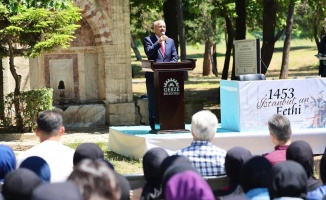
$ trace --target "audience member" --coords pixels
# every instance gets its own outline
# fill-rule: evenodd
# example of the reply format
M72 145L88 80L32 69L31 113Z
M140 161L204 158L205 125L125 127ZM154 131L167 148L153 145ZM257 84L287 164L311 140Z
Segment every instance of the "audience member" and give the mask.
M268 185L268 179L272 166L270 162L265 158L261 156L254 156L246 162L244 164L240 172L240 178L239 182L242 188L245 193L247 199L252 200L269 200Z
M8 146L4 145L0 145L0 183L0 191L3 184L4 179L7 173L11 172L11 171L15 170L16 166L16 158L14 153L12 149Z
M234 197L234 196L238 197L235 199L246 199L243 190L239 184L240 171L244 163L252 157L252 155L250 151L242 147L234 147L227 151L227 153L225 159L225 171L229 181L229 185L226 187L221 191L217 191L214 193L217 198L218 199L222 200L223 199L229 199Z
M75 166L73 171L68 178L68 180L74 181L82 193L84 200L102 199L119 200L121 197L121 187L113 170L108 167L107 164L99 160L94 161L89 159L84 159Z
M24 152L19 155L17 159L17 166L19 167L22 162L27 158L33 156L38 156L44 159L49 165L51 172L51 182L61 182L65 181L72 171L73 167L73 161L74 149L64 145L59 142L61 136L65 133L65 129L63 123L62 116L58 113L54 111L47 110L39 113L37 120L37 126L35 130L35 134L39 137L41 143Z
M158 177L162 180L163 175L167 170L168 168L173 166L176 165L186 165L192 167L192 164L190 160L186 157L182 155L173 155L166 157L163 161L160 166L160 177Z
M130 193L131 189L130 184L126 177L122 175L117 172L114 171L114 173L116 177L117 181L118 181L121 188L121 195L120 200L130 200ZM109 168L111 169L110 166Z
M76 149L73 158L73 163L75 167L80 161L81 161L84 159L92 159L90 160L104 159L104 155L103 152L99 146L95 143L81 143Z
M211 189L207 182L202 178L200 174L194 170L189 169L189 166L185 165L174 165L167 170L164 174L163 179L163 186L165 193L165 199L168 200L216 200Z
M158 147L157 148L153 148L149 150L144 154L143 159L143 167L144 177L146 181L141 194L141 199L144 200L150 200L160 198L162 195L161 180L160 171L160 167L164 159L168 157L168 153L163 149Z
M32 171L37 175L38 175L41 180L43 183L48 182L50 182L51 174L50 169L48 164L43 158L36 156L33 156L29 157L22 162L19 168L24 168L28 169Z
M225 174L224 166L226 151L216 146L211 143L212 139L213 139L217 129L218 120L216 116L211 112L207 110L196 112L192 117L191 129L193 140L190 146L180 150L175 153L178 155L183 155L189 158L192 163L193 167L195 167L202 176L214 176L218 175Z
M268 121L268 126L270 134L271 139L275 147L274 146L275 151L269 153L264 155L264 157L268 159L271 163L273 165L275 164L286 160L286 151L291 142L290 138L292 133L291 126L289 119L285 116L278 114L274 114L276 115L271 116Z
M313 175L314 164L313 157L313 152L311 147L307 142L303 141L294 141L288 148L286 152L286 156L287 160L292 160L297 162L302 165L306 172L308 179L307 183L308 191L308 197L310 192L317 189L317 188L321 186L320 182Z
M70 181L66 181L68 182L53 183L49 183L43 184L37 187L33 192L32 196L32 200L84 200L81 194L79 189L74 182ZM95 199L98 200L102 200L100 199Z
M286 199L290 197L292 199L306 199L307 191L307 176L305 171L302 166L298 163L294 161L284 161L273 166L271 172L268 190L269 190L270 199Z
M307 199L310 200L318 200L323 198L326 194L326 147L323 155L320 161L319 168L320 178L322 182L323 185L322 185L316 189L312 191L310 191L307 195Z
M33 172L28 169L20 168L22 169L17 169L8 173L5 178L4 181L2 192L3 196L6 200L30 200L32 196L32 193L35 188L42 183L39 177Z

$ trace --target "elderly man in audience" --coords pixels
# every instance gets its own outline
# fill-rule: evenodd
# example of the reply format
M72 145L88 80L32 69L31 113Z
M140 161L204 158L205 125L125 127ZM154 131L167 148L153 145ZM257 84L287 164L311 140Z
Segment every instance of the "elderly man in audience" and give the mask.
M185 156L191 161L194 168L203 176L214 176L218 175L225 174L224 164L225 162L226 151L212 144L212 139L213 139L217 129L218 120L216 116L212 112L205 110L195 113L192 117L191 129L193 140L190 146L183 149L177 151L176 154Z
M284 116L279 114L274 114L276 115L271 116L268 121L268 126L270 134L271 139L275 147L274 146L275 151L265 154L264 157L268 159L271 163L273 165L275 164L286 160L286 151L291 142L290 138L292 133L291 126L290 122L288 118Z
M51 182L61 182L65 181L71 173L73 169L73 163L74 149L64 145L59 142L61 136L65 133L65 129L63 125L63 121L62 116L58 113L54 111L47 110L39 113L37 120L37 126L34 132L38 136L41 143L22 153L17 157L17 168L27 158L33 156L38 156L44 159L48 164L50 168L51 174Z

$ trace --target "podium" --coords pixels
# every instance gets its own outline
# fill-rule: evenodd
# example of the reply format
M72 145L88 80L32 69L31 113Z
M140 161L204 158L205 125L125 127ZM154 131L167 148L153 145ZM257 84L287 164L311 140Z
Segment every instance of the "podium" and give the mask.
M180 62L166 62L156 63L151 60L142 61L142 67L144 71L149 71L154 72L154 81L155 109L155 119L156 123L155 128L159 125L158 129L162 131L175 130L185 130L184 115L184 71L189 71L194 69L196 61L195 59L187 59Z

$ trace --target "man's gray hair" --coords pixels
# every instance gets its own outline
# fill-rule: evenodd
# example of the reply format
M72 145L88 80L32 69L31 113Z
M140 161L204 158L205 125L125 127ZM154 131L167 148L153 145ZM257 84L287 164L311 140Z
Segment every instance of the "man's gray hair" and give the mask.
M286 143L290 138L292 133L290 121L287 117L279 114L275 114L270 117L268 121L268 125L270 133L274 135L276 137L277 141Z
M202 110L194 114L192 117L191 129L194 136L199 140L206 141L210 141L213 137L216 132L217 128L218 120L215 114L214 114L210 111L206 110Z
M165 24L164 20L160 19L158 20L156 20L153 24L154 27L158 25L159 22L164 22Z

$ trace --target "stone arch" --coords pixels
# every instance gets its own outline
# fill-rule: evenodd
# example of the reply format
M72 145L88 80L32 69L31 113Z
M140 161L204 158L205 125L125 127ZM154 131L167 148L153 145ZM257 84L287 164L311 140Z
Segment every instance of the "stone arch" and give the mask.
M95 0L75 0L74 5L78 7L82 10L82 16L92 28L94 34L95 40L96 45L104 45L113 44L112 36L111 33L112 21L110 17L108 15L98 4L93 1Z

